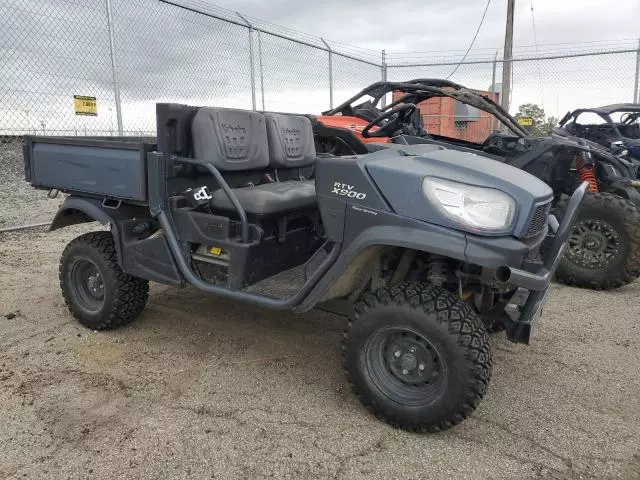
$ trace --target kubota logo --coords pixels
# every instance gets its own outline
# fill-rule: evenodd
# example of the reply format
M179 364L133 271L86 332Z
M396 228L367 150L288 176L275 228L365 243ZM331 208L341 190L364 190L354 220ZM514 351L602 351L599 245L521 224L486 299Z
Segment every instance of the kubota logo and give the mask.
M246 129L238 125L236 126L228 124L221 124L223 131L226 135L240 136L244 136L246 133Z

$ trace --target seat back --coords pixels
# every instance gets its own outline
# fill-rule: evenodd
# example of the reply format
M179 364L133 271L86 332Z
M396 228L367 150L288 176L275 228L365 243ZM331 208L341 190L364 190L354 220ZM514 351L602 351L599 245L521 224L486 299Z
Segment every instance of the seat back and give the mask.
M263 169L269 165L269 147L264 115L256 112L244 110L201 107L193 119L192 124L192 136L195 158L199 160L209 162L222 171L230 171Z
M269 147L270 167L277 169L299 168L313 164L316 158L316 154L312 126L310 120L303 116L269 113L264 113Z

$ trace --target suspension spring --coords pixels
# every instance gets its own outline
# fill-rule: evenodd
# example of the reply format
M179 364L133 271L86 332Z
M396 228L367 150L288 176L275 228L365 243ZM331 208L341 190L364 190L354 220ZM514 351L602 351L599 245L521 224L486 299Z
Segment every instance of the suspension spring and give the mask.
M589 186L589 192L595 193L599 192L599 188L597 179L595 173L595 169L594 165L587 166L584 164L584 160L581 155L576 158L576 168L578 172L580 178L582 182L588 182Z

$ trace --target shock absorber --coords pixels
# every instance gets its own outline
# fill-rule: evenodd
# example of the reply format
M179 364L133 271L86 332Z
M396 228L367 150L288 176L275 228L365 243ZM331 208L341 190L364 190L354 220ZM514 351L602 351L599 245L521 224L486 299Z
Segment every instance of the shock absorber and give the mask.
M595 173L595 166L592 162L589 166L585 165L583 154L579 154L576 158L576 168L578 172L580 179L584 182L588 182L589 186L589 192L595 193L599 192L599 188Z
M447 265L446 260L442 257L435 255L433 255L430 259L427 270L427 280L434 285L438 286L442 286L446 283L448 279L447 270Z

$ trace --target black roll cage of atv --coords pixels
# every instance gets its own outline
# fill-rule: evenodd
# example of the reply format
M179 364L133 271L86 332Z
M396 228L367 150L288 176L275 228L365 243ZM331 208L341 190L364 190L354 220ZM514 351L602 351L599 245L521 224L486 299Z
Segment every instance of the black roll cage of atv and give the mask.
M401 103L412 103L417 104L430 98L446 96L480 109L492 114L517 135L522 137L529 136L528 132L507 112L498 104L490 98L481 95L459 84L447 80L435 79L416 79L405 82L394 82L384 81L373 83L338 106L322 113L323 115L348 114L353 103L367 95L373 98L372 104L377 104L386 94L394 92L401 92L406 94L383 109L388 110Z
M628 103L617 104L593 108L583 108L567 112L558 123L558 128L564 128L571 119L576 120L578 116L584 113L594 113L604 120L611 128L613 132L619 140L624 140L626 137L622 135L618 128L618 125L623 124L630 123L640 117L640 104ZM613 121L611 115L620 112L626 112L631 115L625 119L618 122Z

